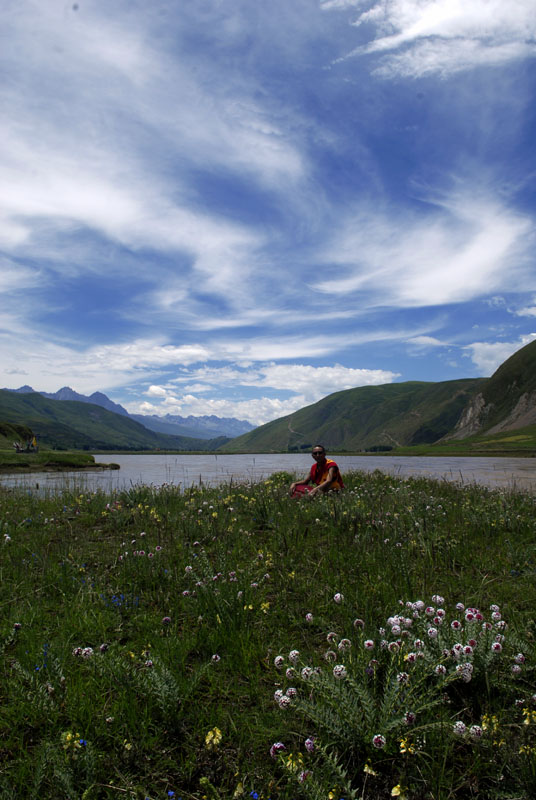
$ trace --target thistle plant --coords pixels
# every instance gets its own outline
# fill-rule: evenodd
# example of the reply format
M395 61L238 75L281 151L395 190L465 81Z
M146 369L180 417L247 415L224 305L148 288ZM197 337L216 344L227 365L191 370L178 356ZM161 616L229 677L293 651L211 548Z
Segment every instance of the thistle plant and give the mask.
M316 770L300 762L304 794L314 799L332 782L335 763L349 796L362 787L365 777L373 774L378 781L395 770L401 785L416 793L425 775L429 784L435 780L444 789L452 780L452 774L433 773L429 765L436 763L439 751L443 752L443 764L450 752L467 766L477 748L496 747L501 735L510 737L509 754L517 748L517 760L532 754L536 729L536 695L530 695L523 709L525 732L515 722L515 697L525 685L527 692L533 669L527 667L526 650L521 652L519 639L511 633L496 603L486 613L458 602L451 613L446 612L444 598L435 594L430 605L420 600L401 602L398 611L388 617L385 624L368 637L362 619L354 620L354 629L346 638L331 630L326 635L326 651L306 661L296 649L274 659L276 670L284 671L287 687L276 690L273 698L282 712L298 714L317 737L316 745L305 749L315 753ZM289 773L289 758L282 746L278 758ZM495 768L505 769L505 759L496 759ZM496 708L504 722L489 711ZM531 745L523 740L529 729Z

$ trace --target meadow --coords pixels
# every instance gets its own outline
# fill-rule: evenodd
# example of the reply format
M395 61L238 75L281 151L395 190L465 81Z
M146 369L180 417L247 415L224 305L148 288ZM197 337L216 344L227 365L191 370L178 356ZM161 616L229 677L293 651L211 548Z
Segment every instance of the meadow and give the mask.
M294 501L285 493L292 476L281 473L260 484L191 489L136 487L112 495L73 492L50 496L7 490L0 492L0 796L1 800L203 799L306 800L498 798L522 800L536 796L536 697L535 674L536 529L535 496L417 479L405 481L378 473L345 475L345 494Z

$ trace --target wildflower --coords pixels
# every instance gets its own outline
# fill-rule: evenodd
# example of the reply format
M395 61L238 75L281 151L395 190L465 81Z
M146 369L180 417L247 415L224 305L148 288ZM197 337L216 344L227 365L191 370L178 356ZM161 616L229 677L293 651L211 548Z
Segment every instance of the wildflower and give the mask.
M460 720L453 724L453 733L456 735L461 736L465 734L466 730L466 725Z
M368 639L364 641L364 648L370 650L374 648L374 642L375 641Z
M408 738L404 738L400 740L400 753L407 754L411 755L415 753L415 747L410 743Z
M373 770L370 764L370 762L366 762L362 771L366 774L373 776L377 776L379 774Z
M14 630L17 631L21 629L22 628L22 624L19 622L15 622L13 626Z
M279 655L274 658L274 664L277 669L282 669L284 665L284 657L281 655Z
M285 693L285 694L288 698L292 699L296 697L297 695L297 689L293 687L288 687Z
M285 750L286 750L286 746L281 742L275 742L270 748L270 755L272 758L276 758L279 753Z
M123 742L123 746L126 751L128 751L132 750L133 745L125 739Z
M522 671L522 670L521 666L517 664L513 664L511 668L511 671L513 675L519 675Z
M162 619L162 625L169 625L171 622L171 617L167 616L164 616Z
M152 668L153 666L154 665L152 660L149 659L144 662L144 666L148 668Z
M217 748L223 738L221 730L217 727L214 727L213 729L207 732L205 739L205 746L209 749L213 749Z
M298 650L291 650L289 654L289 660L291 664L296 665L299 659L300 654Z
M388 648L389 652L397 652L400 648L400 646L398 642L393 642L388 643Z
M301 671L301 676L303 680L308 680L312 677L313 671L313 669L309 666L305 666Z
M286 669L285 674L287 679L289 680L293 679L296 675L296 670L292 667L290 667Z
M72 655L76 657L81 656L82 652L82 648L80 647L75 647L72 652Z
M469 730L469 734L471 738L475 740L479 740L482 736L483 734L483 730L481 726L477 725L472 725Z
M86 660L90 659L93 655L94 652L92 647L86 647L84 648L83 648L80 655Z
M397 674L397 682L401 684L403 683L407 683L409 680L409 674L406 672L401 672Z
M342 651L350 650L351 646L351 641L346 638L341 639L341 640L338 645L338 649Z
M211 658L211 662L214 663L218 663L221 659L221 657L217 654L213 654Z
M394 786L391 791L391 796L394 797L398 797L402 800L406 799L405 789L404 791L399 783L398 785Z
M315 741L314 737L310 737L306 739L304 743L305 747L308 752L313 752L315 748Z
M347 671L344 665L338 664L333 667L333 674L336 679L341 680L347 677Z
M327 642L331 644L335 644L337 641L338 637L336 633L334 632L328 632L327 636L326 637Z
M438 605L443 605L444 601L444 597L443 597L439 595L433 595L432 597L432 601Z
M499 653L502 651L502 646L500 642L493 642L491 646L491 648L492 652Z
M313 614L309 612L305 616L305 621L308 623L312 623L314 618L313 619Z
M336 654L333 650L329 650L324 653L324 659L329 662L332 662L336 660Z
M415 712L410 711L406 711L404 717L404 721L407 726L415 724L416 716Z
M277 689L274 693L274 700L278 703L280 699L283 695L283 691L281 689Z
M463 627L462 626L461 622L457 620L453 620L451 623L451 628L454 630L459 630Z
M336 604L340 604L342 603L344 599L344 595L342 593L338 592L334 595L333 599Z
M377 734L373 736L372 741L373 746L378 749L383 749L386 745L386 737L381 734Z
M285 695L283 695L283 696L279 698L278 703L280 709L284 710L288 709L291 704L291 699Z
M437 638L438 634L437 628L431 627L427 630L427 636L428 634L429 638L433 639Z
M362 619L356 618L353 622L353 624L354 628L358 629L359 628L364 628L365 623L364 622Z
M525 661L525 657L523 653L518 653L514 658L515 663L518 664L523 664Z

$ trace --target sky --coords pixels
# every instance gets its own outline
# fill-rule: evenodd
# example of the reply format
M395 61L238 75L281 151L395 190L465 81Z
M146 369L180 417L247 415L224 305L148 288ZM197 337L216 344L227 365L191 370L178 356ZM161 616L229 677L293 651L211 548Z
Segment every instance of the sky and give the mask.
M506 358L536 336L536 0L150 0L4 0L0 33L0 347L0 386L53 392L66 385L85 395L100 390L132 413L234 416L257 425L285 415L345 388L412 380L439 381L490 375Z

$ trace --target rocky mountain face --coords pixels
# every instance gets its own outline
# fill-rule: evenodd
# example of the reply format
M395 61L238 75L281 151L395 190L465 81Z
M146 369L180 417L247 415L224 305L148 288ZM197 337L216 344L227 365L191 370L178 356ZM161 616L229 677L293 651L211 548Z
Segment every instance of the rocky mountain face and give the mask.
M481 390L474 394L463 410L452 432L445 436L444 440L458 440L480 433L493 434L522 428L536 424L536 341L533 341L515 353L501 365L491 377L486 381Z

